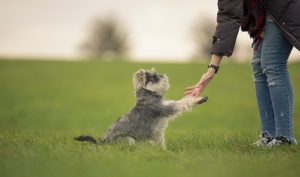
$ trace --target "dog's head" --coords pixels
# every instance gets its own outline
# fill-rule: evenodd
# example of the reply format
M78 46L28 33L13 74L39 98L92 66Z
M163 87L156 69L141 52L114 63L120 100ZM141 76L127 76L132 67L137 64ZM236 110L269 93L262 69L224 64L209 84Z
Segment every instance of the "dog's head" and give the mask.
M169 88L169 81L168 77L164 74L163 75L159 75L157 74L155 69L153 67L151 70L147 70L141 69L135 73L134 72L133 78L133 82L135 90L136 91L137 91L143 88L156 93L160 95L163 95Z

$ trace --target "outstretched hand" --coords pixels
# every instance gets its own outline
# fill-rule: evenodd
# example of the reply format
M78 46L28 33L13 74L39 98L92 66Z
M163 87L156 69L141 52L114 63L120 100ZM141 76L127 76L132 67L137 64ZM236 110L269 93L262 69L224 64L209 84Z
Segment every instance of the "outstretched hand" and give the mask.
M184 97L189 96L198 97L200 95L207 85L212 79L215 73L213 72L208 72L204 74L203 75L200 80L196 85L189 87L185 88L185 90L189 90L188 91L184 93Z
M188 91L184 93L184 97L189 96L198 97L202 92L215 75L216 71L214 68L208 67L208 69L206 73L202 75L201 79L200 80L196 85L189 87L188 87L184 89ZM212 54L211 62L210 63L216 66L219 66L219 62L220 63L223 56L218 55L214 54Z

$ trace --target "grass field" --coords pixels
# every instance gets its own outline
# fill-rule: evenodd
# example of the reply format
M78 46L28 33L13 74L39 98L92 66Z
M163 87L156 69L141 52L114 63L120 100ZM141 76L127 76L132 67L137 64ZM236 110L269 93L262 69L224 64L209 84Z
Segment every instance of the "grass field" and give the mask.
M192 112L184 114L169 124L166 134L166 140L167 150L145 143L140 143L135 146L121 145L103 145L97 146L87 143L74 142L73 137L83 134L88 134L98 138L102 138L107 128L119 117L126 113L135 103L132 82L132 74L140 68L148 69L155 67L158 73L165 73L169 76L171 86L165 97L169 99L181 99L185 87L195 84L207 68L205 64L192 63L186 64L138 63L89 61L83 62L35 61L16 61L0 60L0 177L48 177L68 176L76 177L87 176L108 177L112 176L175 177L196 177L201 176L205 177L226 176L239 177L266 176L281 177L285 176L294 177L300 176L300 146L286 146L271 148L257 148L250 144L257 140L260 132L260 126L255 99L250 65L245 64L223 63L219 72L203 93L209 97L209 101L194 108ZM295 95L295 102L294 125L296 139L300 142L300 76L299 72L300 64L289 64Z

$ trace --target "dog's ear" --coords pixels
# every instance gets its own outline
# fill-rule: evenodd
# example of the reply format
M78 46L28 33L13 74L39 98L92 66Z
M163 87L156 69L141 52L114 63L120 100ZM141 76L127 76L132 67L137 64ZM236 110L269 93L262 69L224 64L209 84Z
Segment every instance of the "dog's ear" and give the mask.
M146 79L146 77L145 70L141 69L140 70L135 73L134 73L133 77L133 81L134 87L136 90L141 88L144 87L145 87Z
M152 68L151 71L155 73L156 73L156 69L154 68Z

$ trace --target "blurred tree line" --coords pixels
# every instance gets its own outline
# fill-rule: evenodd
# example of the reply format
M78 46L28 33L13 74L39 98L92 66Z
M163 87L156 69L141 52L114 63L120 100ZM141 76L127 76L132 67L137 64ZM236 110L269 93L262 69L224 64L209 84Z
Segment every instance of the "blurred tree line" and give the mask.
M212 36L214 35L217 22L211 19L208 19L203 17L198 19L192 25L190 33L192 42L194 43L195 49L193 55L192 53L192 58L195 60L203 59L206 60L210 60L211 54L212 40Z
M94 57L102 59L121 59L127 57L129 50L129 42L128 38L129 34L115 15L111 15L103 18L98 17L93 20L89 31L88 36L85 42L80 45L80 50L85 54L91 57Z
M115 15L110 15L105 17L100 18L100 17L94 19L91 24L86 41L80 45L80 50L85 54L91 57L102 59L120 59L124 59L128 58L129 53L130 49L129 40L129 34L120 21ZM203 17L203 18L197 20L192 24L190 32L191 40L194 44L195 50L191 57L195 60L209 60L211 55L212 37L215 31L216 24L217 24L215 20L209 19Z

